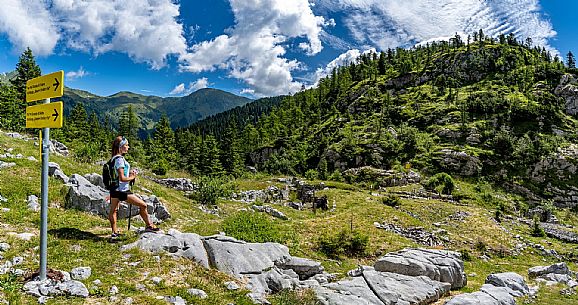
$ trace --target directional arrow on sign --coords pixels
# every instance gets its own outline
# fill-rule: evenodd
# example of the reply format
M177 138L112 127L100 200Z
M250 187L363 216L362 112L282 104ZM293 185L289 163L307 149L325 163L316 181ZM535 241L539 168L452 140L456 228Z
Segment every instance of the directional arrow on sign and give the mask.
M53 121L56 121L59 115L58 110L57 112L56 108L54 108L54 114L51 115L55 118L54 119Z
M54 78L55 82L53 85L54 86L54 90L55 92L58 88L60 84L60 83L57 78Z

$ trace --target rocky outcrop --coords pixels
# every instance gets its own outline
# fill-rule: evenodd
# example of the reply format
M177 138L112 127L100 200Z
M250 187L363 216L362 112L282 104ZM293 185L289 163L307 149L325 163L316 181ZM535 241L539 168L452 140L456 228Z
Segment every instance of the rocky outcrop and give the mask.
M59 142L55 140L51 140L50 143L50 152L52 153L56 153L64 156L68 156L69 154L68 148L62 143Z
M110 203L108 201L109 192L102 188L92 183L81 175L74 174L65 186L65 190L66 194L64 208L71 208L87 212L104 217L108 217ZM147 209L152 221L157 222L170 218L170 214L164 205L160 202L156 196L137 195L147 203ZM129 205L125 203L121 203L116 217L123 218L129 217ZM135 206L130 206L133 210L130 210L130 215L134 216L138 215L139 208Z
M566 113L572 115L576 115L578 112L578 82L575 76L571 74L566 74L561 77L559 85L555 88L554 93L559 96L563 98L565 102Z
M195 261L207 268L211 267L230 275L246 283L246 288L251 290L251 298L262 303L266 294L277 292L283 289L294 289L300 287L318 286L322 283L326 283L328 275L323 273L323 268L320 263L308 259L290 256L287 246L276 243L249 243L222 235L204 237L191 233L182 233L176 230L169 230L167 234L161 234L145 233L134 243L123 246L122 250L137 248L153 253L166 252L173 256L184 257Z
M544 230L547 236L569 243L578 244L578 234L574 232L570 231L562 226L554 224L546 223L541 223L540 225Z
M519 297L530 294L530 290L526 284L523 277L513 272L507 272L509 273L490 274L487 278L485 283L478 292L462 294L459 295L446 302L445 305L516 305L515 297Z
M356 182L370 181L379 183L380 186L385 187L402 186L410 184L415 184L420 182L421 178L420 174L414 171L402 172L394 170L385 170L367 166L363 167L349 169L343 172L343 176L347 181Z
M568 267L566 263L562 262L548 266L538 266L530 268L528 271L529 276L536 279L538 281L545 281L547 284L552 283L556 284L559 283L563 283L567 285L571 288L578 287L577 274L571 271Z
M157 183L167 187L170 188L181 191L189 192L193 191L197 189L197 185L193 184L190 179L184 178L174 178L158 179L150 177L146 177L149 179Z
M430 246L430 247L443 245L442 238L438 237L437 234L428 232L424 228L420 227L413 227L405 228L394 224L382 223L375 222L374 225L377 228L386 230L386 231L394 233L413 240L421 245Z
M39 303L44 303L49 298L56 296L65 295L87 298L89 295L89 291L83 283L76 280L72 280L70 274L67 272L52 270L47 271L47 278L42 281L37 277L24 284L23 289L25 293L39 298Z
M268 214L274 217L284 220L288 220L288 217L283 213L272 207L267 205L267 206L254 205L253 204L252 209L259 212L263 212Z
M442 169L446 171L451 172L458 174L462 176L476 176L481 172L482 168L482 163L478 157L471 156L466 153L462 151L456 151L449 149L443 149L436 153L437 156L434 158Z
M464 287L467 283L467 279L464 271L463 262L459 253L451 251L427 249L405 249L400 251L387 254L376 261L374 266L376 271L385 272L389 272L411 276L425 276L433 280L450 284L451 289L458 289Z

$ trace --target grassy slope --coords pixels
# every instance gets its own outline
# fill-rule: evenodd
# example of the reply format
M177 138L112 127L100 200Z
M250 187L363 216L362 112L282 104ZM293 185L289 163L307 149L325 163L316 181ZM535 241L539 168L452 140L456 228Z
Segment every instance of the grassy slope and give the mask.
M513 233L507 233L492 220L493 212L480 204L482 196L469 182L459 182L459 192L465 199L459 204L438 201L404 200L398 210L379 203L383 192L364 190L354 186L337 183L328 183L332 188L319 192L328 196L330 205L335 201L337 209L334 213L324 212L299 211L280 206L275 207L290 217L289 221L273 220L291 236L287 243L293 255L306 257L321 261L328 271L342 274L360 264L371 264L379 255L406 247L419 246L410 240L374 227L373 223L386 221L404 226L420 226L430 231L437 229L432 223L445 221L448 215L458 211L467 211L472 215L462 222L450 222L440 228L447 230L451 242L446 246L454 250L466 250L472 254L473 260L465 264L467 274L475 273L463 291L470 292L478 289L490 272L514 271L526 276L528 267L553 263L552 259L543 257L528 249L519 257L492 255L492 260L484 262L477 257L482 254L475 249L475 243L482 242L492 249L511 248L517 243L512 235L519 234L563 254L575 247L549 238L533 238L529 236L531 228L520 223L504 221L503 225ZM109 233L108 220L81 212L61 209L64 199L59 181L50 178L49 245L49 267L66 271L79 266L92 266L93 274L85 283L90 290L92 280L99 279L104 283L97 289L92 289L89 300L58 298L50 300L48 304L110 304L108 291L113 284L119 288L121 297L132 297L136 304L165 304L154 298L159 295L179 295L196 304L250 304L242 292L230 292L221 284L231 278L211 270L206 270L184 259L175 259L162 255L159 263L151 256L135 250L128 252L133 256L127 260L119 250L119 244L108 243L106 239ZM38 233L39 213L26 210L25 198L30 194L40 195L40 162L19 159L16 167L0 170L0 193L9 200L1 205L12 210L0 213L0 241L7 241L13 247L3 255L6 260L25 253L26 259L22 269L29 271L38 268ZM151 190L168 206L173 218L160 226L166 230L171 228L208 235L220 232L223 218L236 213L248 204L229 201L221 202L221 217L202 213L191 200L184 197L178 192L165 188L142 178L137 185ZM333 260L316 251L316 242L320 235L333 233L352 226L370 236L368 255L363 258L345 258ZM7 276L0 276L0 284L4 289L4 295L15 304L36 304L36 299L23 295L18 289L21 283ZM69 158L52 155L49 160L59 163L66 174L99 172L99 165L80 164ZM12 153L38 157L38 149L29 142L9 138L0 134L0 149L15 148ZM537 304L571 304L578 301L578 297L565 297L559 294L560 287L541 290ZM272 177L256 176L236 181L238 190L261 189L275 183ZM191 287L204 289L210 296L205 300L192 299L185 291ZM8 232L22 233L26 231L37 234L31 242L22 242L14 239ZM557 216L566 221L576 223L576 216L561 214ZM149 281L154 275L165 279L158 287ZM120 244L134 241L138 237L131 232ZM274 300L274 304L292 304L285 299L280 297ZM500 195L508 201L516 198L490 190L495 195ZM148 286L145 293L134 287L140 283ZM142 262L135 267L127 264L136 261ZM120 221L120 228L126 228L126 221ZM187 176L182 173L174 173L170 176ZM414 186L390 190L408 190ZM570 265L573 270L578 270L577 265Z

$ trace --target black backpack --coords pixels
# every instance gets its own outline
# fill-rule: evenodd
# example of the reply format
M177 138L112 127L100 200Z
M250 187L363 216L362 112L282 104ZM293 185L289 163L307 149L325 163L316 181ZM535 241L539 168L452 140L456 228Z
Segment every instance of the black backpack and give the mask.
M103 181L105 188L110 191L115 190L119 185L119 179L118 174L114 167L115 161L119 156L114 156L113 158L103 165L103 169L102 173Z

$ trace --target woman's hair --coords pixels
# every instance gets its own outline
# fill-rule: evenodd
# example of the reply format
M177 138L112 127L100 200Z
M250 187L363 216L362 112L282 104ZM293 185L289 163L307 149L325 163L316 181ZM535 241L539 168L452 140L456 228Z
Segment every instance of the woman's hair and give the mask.
M121 141L125 138L122 136L117 136L114 140L112 144L111 157L113 157L118 154L119 154L120 149L121 145L120 146Z

